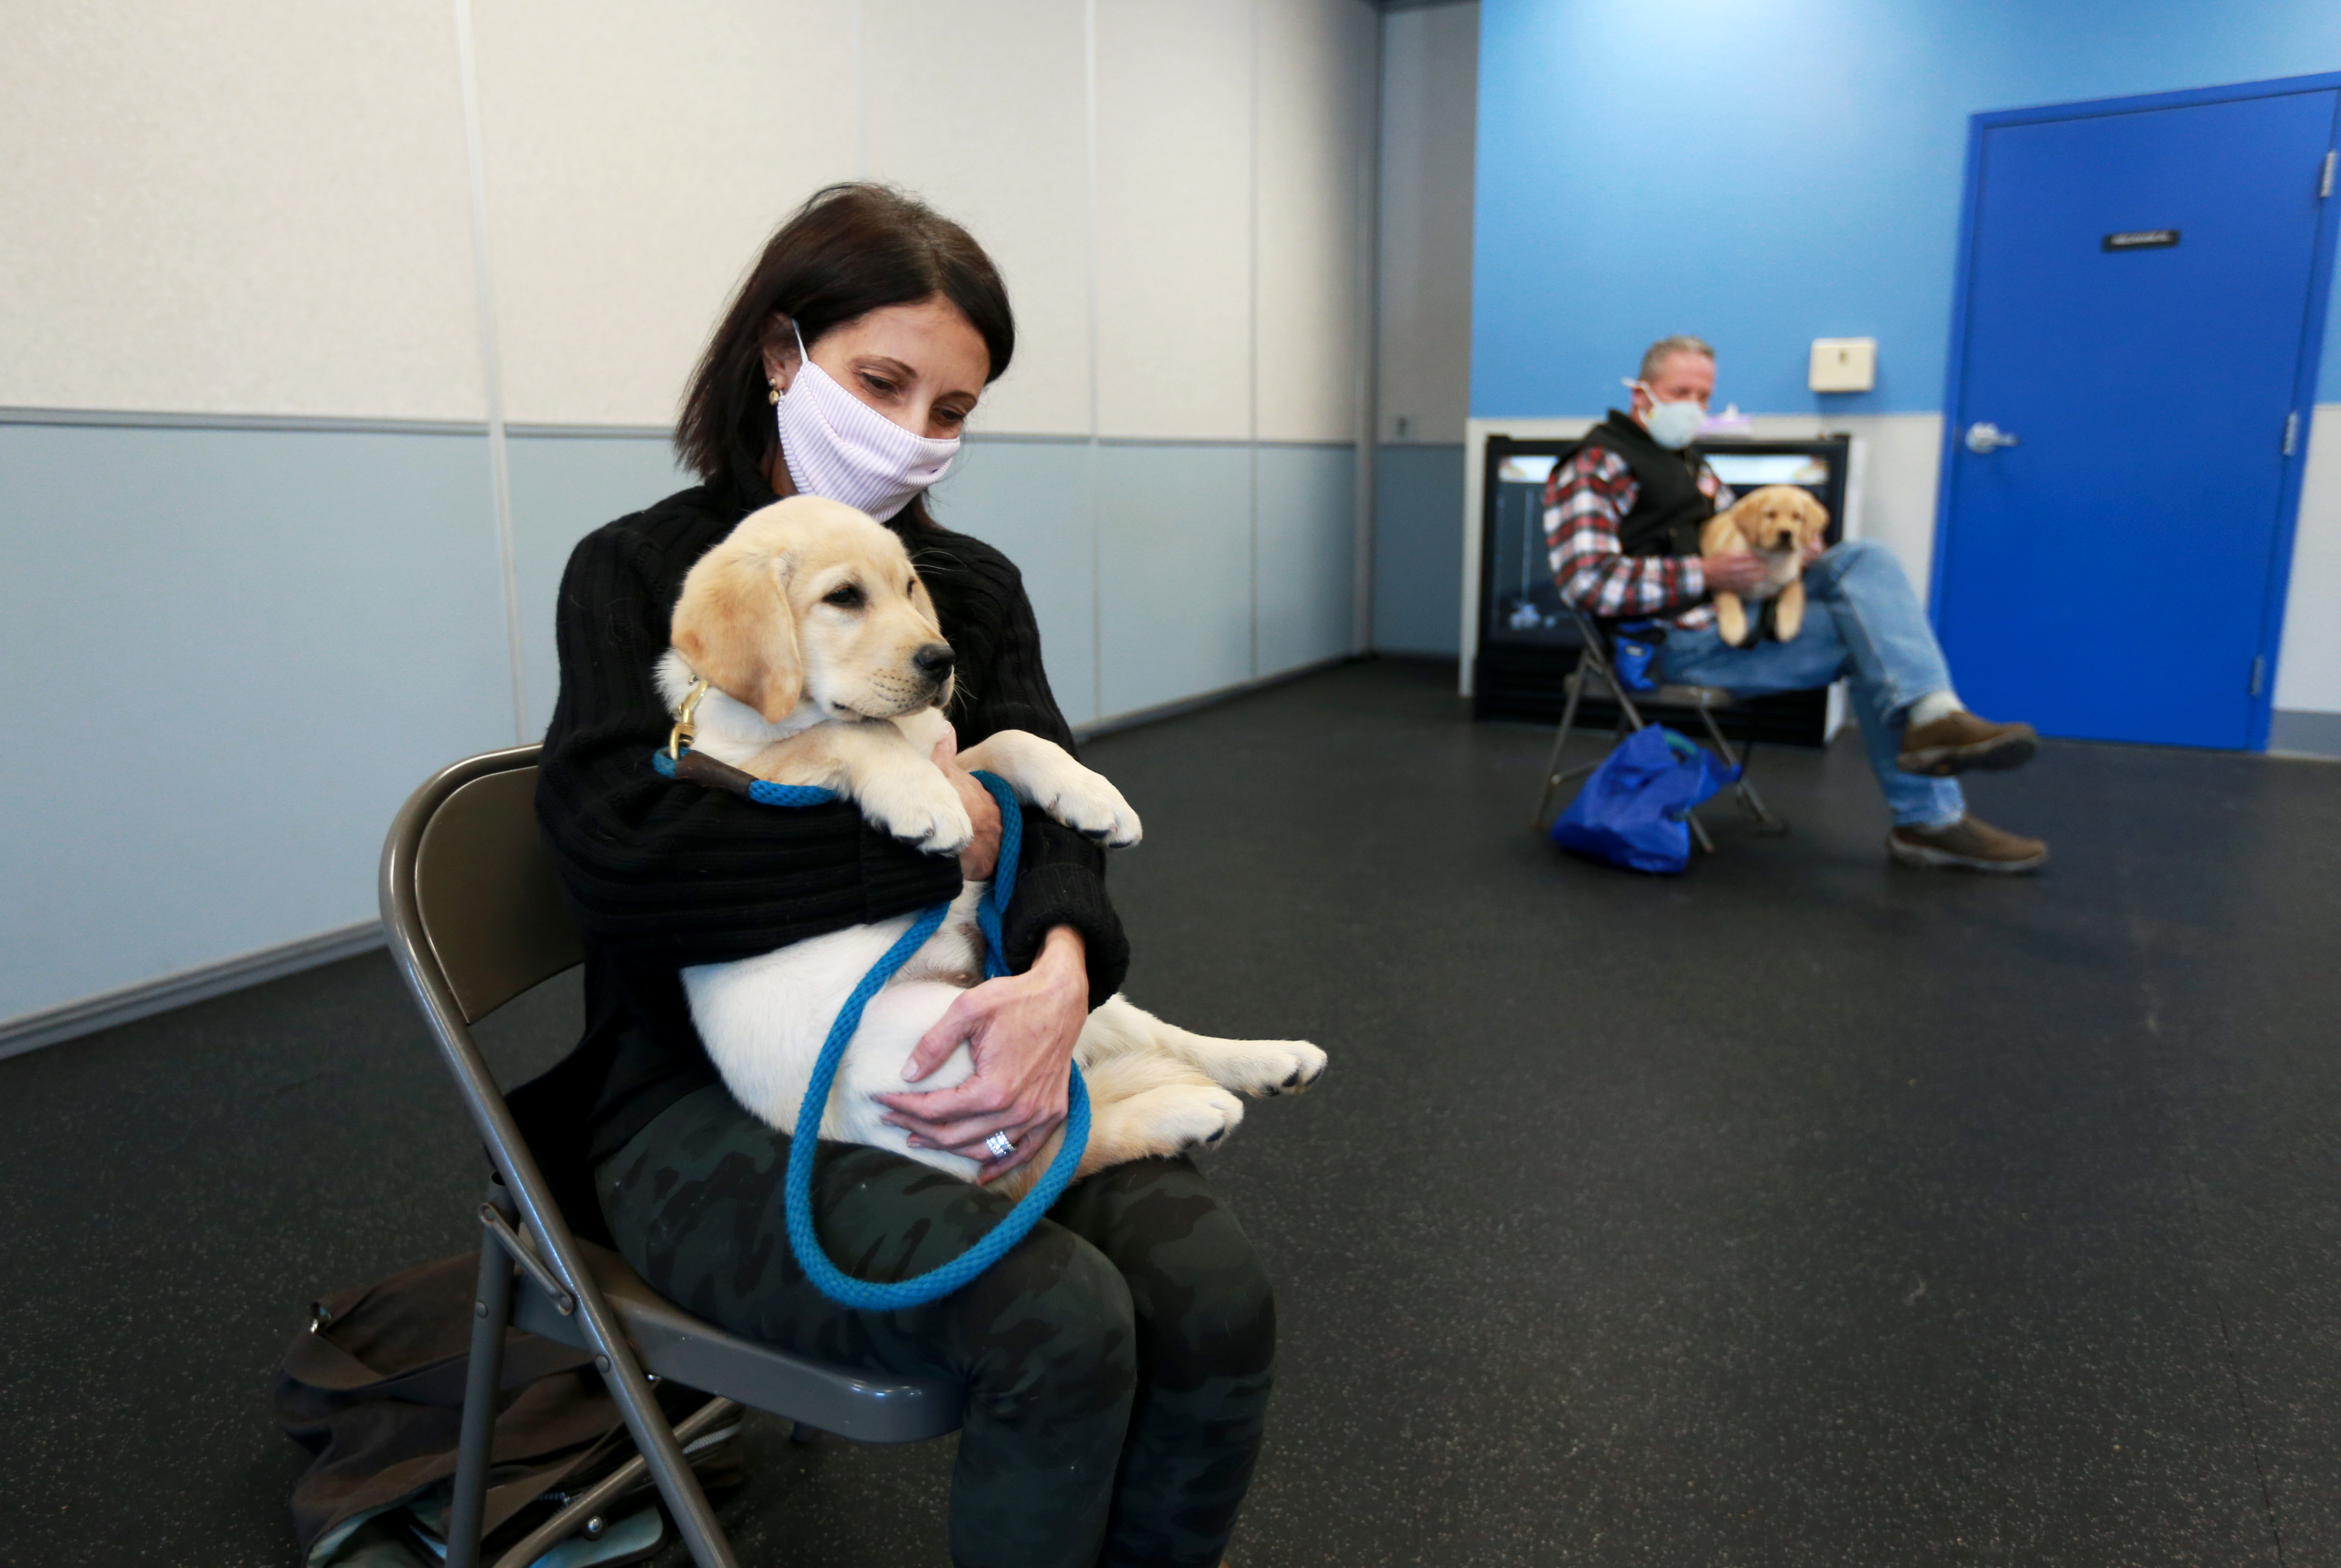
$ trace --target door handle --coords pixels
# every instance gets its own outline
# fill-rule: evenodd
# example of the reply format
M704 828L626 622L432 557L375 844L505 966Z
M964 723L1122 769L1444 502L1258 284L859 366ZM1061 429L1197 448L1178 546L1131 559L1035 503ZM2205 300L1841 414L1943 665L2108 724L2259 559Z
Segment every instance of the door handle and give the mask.
M1977 422L1969 427L1964 437L1964 444L1969 452L1977 455L1987 455L1997 449L2020 444L2019 439L2011 433L2003 432L1994 423Z

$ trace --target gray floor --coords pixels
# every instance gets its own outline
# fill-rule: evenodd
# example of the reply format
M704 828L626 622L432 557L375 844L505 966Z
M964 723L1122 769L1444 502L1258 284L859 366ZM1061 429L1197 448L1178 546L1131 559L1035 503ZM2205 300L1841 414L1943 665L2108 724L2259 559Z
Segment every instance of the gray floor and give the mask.
M2341 1558L2341 766L2070 744L1975 791L1984 815L2053 839L2056 859L2039 880L2002 882L1891 868L1858 748L1764 754L1759 769L1793 835L1756 839L1718 811L1722 852L1671 881L1567 860L1526 831L1545 735L1468 722L1436 670L1385 662L1353 667L1093 745L1149 826L1115 883L1137 949L1132 997L1199 1029L1313 1037L1334 1058L1317 1095L1266 1104L1210 1167L1279 1279L1282 1355L1269 1449L1235 1548L1238 1563L2320 1563ZM385 961L364 958L0 1065L0 1561L63 1564L288 1563L283 1496L300 1463L267 1416L268 1368L313 1294L463 1247L479 1166ZM939 1564L949 1447L791 1449L762 1427L752 1434L765 1478L727 1509L749 1563ZM552 987L498 1021L500 1066L517 1074L561 1049L574 996Z

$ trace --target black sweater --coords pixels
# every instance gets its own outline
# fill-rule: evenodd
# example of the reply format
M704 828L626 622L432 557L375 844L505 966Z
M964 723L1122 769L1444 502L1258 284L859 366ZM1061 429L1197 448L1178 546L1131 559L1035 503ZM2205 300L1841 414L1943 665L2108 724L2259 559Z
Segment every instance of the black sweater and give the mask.
M775 499L761 480L687 490L586 536L572 552L555 615L562 685L542 755L536 811L586 941L586 1030L579 1047L557 1067L513 1095L513 1108L575 1224L597 1233L586 1172L678 1098L718 1078L689 1017L680 968L752 956L829 931L946 902L962 885L955 857L922 854L866 827L852 803L793 809L763 807L722 791L662 779L650 763L672 722L652 680L687 570L749 512ZM1026 729L1071 747L1071 734L1046 684L1035 618L1014 565L981 540L896 520L957 656L960 694L950 711L962 748L1005 729ZM1128 964L1128 945L1104 890L1101 849L1028 807L1017 888L1003 925L1009 967L1027 969L1049 930L1062 923L1084 936L1092 1007L1119 988Z

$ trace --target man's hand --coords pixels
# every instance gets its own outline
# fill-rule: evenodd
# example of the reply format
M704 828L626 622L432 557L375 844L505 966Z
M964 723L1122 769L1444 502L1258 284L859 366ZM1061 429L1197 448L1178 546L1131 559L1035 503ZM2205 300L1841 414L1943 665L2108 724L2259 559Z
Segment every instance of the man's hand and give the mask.
M974 836L959 856L963 878L971 881L986 881L993 875L1001 839L1001 821L997 801L987 788L956 762L955 730L936 744L931 757L956 789L973 825Z
M1069 1065L1089 1007L1084 940L1072 927L1052 928L1029 972L986 982L964 992L915 1047L903 1076L916 1082L942 1064L963 1040L969 1047L976 1070L953 1088L876 1096L892 1112L882 1119L911 1133L913 1145L936 1147L985 1162L976 1179L987 1183L1027 1162L1067 1115ZM982 1145L994 1132L1005 1132L1016 1146L1005 1157L991 1158Z
M1705 555L1700 558L1705 586L1710 593L1722 592L1745 593L1765 581L1768 569L1764 561L1754 553L1742 550L1730 550Z
M1801 564L1808 567L1819 560L1830 547L1825 539L1817 537L1807 541L1803 547Z

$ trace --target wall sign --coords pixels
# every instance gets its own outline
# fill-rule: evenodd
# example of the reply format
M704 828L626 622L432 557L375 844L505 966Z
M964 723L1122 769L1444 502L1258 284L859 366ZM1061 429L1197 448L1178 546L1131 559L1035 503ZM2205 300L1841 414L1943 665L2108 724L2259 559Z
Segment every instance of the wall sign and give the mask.
M2174 247L2179 243L2180 233L2177 228L2109 233L2104 236L2100 249L2107 252Z

